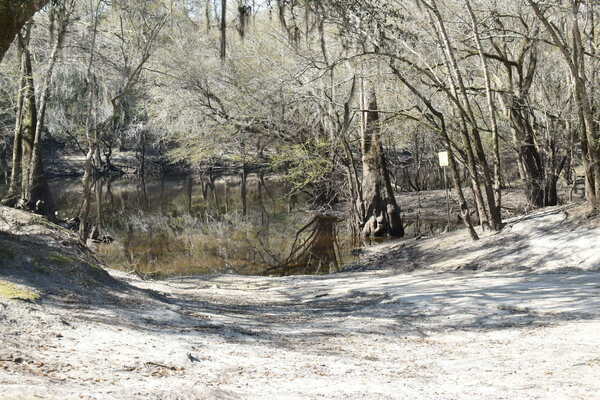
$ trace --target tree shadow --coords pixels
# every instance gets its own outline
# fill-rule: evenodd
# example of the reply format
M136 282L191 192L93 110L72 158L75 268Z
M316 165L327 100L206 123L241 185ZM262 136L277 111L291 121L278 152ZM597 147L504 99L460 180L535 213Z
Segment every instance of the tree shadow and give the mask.
M210 276L169 279L160 283L167 294L137 287L144 284L134 279L129 282L113 278L97 264L86 250L47 235L0 233L0 277L38 289L46 294L40 303L64 310L75 318L109 326L124 327L142 332L188 337L216 337L227 342L256 344L300 350L308 343L322 339L366 335L391 339L424 338L450 331L487 331L528 328L560 324L567 321L598 319L600 306L600 273L558 268L551 273L534 273L513 267L531 265L531 240L541 237L568 243L580 237L583 228L590 234L592 228L553 224L522 232L511 232L502 238L501 247L493 240L479 242L473 269L463 267L453 272L418 271L409 274L392 269L362 273L345 273L322 276L303 276L280 278L266 278ZM458 258L473 249L458 242L452 254L425 254L416 245L408 253L420 263ZM564 256L561 248L535 255L538 266ZM483 273L478 266L510 258L511 270L489 268ZM229 289L227 295L210 291L213 284ZM405 246L395 252L407 251Z
M537 270L545 268L600 269L600 254L594 254L591 250L588 242L600 233L600 229L592 224L582 223L581 219L563 217L563 209L551 209L517 219L513 219L502 232L484 237L478 241L471 241L466 235L458 236L454 234L433 238L426 241L413 240L401 241L389 246L389 251L367 260L365 264L352 266L349 271L392 269L408 271L431 267L444 270L488 271L493 270Z
M524 329L555 325L574 320L598 320L600 307L600 274L592 272L558 274L498 273L476 275L459 273L396 275L383 275L374 278L371 274L356 274L343 276L305 277L283 281L285 285L272 287L279 296L278 301L264 302L248 299L251 293L245 292L224 302L211 300L209 291L204 295L170 298L174 318L139 318L142 314L137 308L135 318L128 318L121 313L121 322L113 316L102 316L95 312L89 313L92 320L109 324L122 323L133 329L156 332L169 335L200 336L216 336L227 342L253 344L300 349L308 343L318 343L320 339L349 337L356 335L374 336L392 340L406 338L424 338L453 331L485 332L508 329ZM350 289L338 294L335 287L349 285ZM197 277L180 282L185 285L192 284ZM294 289L299 283L304 288L298 291Z

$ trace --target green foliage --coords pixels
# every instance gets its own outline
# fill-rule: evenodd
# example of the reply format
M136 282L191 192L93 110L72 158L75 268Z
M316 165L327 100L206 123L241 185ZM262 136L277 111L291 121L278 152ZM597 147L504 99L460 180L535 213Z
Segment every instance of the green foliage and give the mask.
M329 142L323 139L317 138L306 143L284 146L273 158L272 164L275 169L284 171L284 178L292 185L294 193L304 191L311 186L328 179L335 166L331 159L330 154L332 146Z

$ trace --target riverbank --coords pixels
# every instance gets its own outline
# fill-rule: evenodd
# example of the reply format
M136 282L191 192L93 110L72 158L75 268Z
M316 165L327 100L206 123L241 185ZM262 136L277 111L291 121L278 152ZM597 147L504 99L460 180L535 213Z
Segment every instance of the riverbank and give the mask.
M540 399L593 399L600 390L597 378L600 368L597 350L600 346L600 261L593 248L600 233L599 219L586 219L583 206L546 209L509 222L505 231L471 243L461 231L430 239L387 243L369 250L362 258L363 270L323 276L300 276L280 278L221 275L174 278L148 282L118 270L84 284L89 273L68 263L53 264L54 271L34 285L14 272L6 274L7 263L2 264L0 279L36 293L40 298L0 298L0 387L5 399L39 398L50 399L353 399ZM74 251L59 228L27 228L26 224L20 228L26 237L5 239L19 242L34 233L36 239L25 244L33 249L49 240L68 251ZM51 291L59 273L79 275L76 297ZM93 261L83 249L80 256L92 267Z
M147 178L163 174L169 176L184 176L189 174L196 175L208 175L209 170L214 177L240 175L242 168L242 163L234 161L217 161L200 164L193 168L180 163L172 162L155 154L145 154L144 159L144 170ZM85 153L71 153L65 154L56 150L51 150L44 158L44 165L45 175L49 178L82 177L85 169ZM132 176L137 175L140 169L140 155L133 151L113 151L110 158L112 170L103 172L105 175L114 176L128 175ZM254 163L246 166L247 173L264 172L269 172L271 167L266 163Z

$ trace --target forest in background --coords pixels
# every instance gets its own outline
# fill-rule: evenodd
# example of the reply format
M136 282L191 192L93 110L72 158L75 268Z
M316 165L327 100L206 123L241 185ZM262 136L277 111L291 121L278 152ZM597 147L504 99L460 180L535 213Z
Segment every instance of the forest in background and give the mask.
M40 398L61 400L308 399L596 399L600 390L600 253L595 245L600 234L600 126L598 90L598 0L0 0L0 371L1 400ZM439 152L448 154L448 167L439 167Z
M401 237L404 232L400 202L395 198L400 192L443 188L443 172L437 164L437 151L449 152L449 178L457 197L460 217L473 239L479 238L475 226L496 231L502 230L503 188L518 182L531 209L558 204L558 185L574 186L583 179L592 215L600 206L600 125L598 91L598 10L597 1L475 0L446 1L260 0L113 1L99 0L25 1L17 5L7 0L0 2L0 18L3 22L0 106L1 161L9 189L2 203L53 215L44 168L45 159L76 153L85 158L83 177L84 197L79 213L79 234L84 244L90 233L90 204L96 177L119 173L112 160L118 152L133 152L138 163L135 174L144 179L149 156L165 171L176 166L195 172L222 165L235 167L244 181L250 171L262 168L282 175L290 185L290 192L307 194L314 209L324 211L346 203L356 235Z

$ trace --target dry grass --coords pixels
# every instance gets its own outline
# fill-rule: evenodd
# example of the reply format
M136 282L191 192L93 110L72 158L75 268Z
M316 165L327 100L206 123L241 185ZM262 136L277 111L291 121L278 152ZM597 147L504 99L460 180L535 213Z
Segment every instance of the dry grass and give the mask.
M273 223L267 229L254 221L234 213L220 218L199 219L187 216L177 217L150 215L131 217L128 222L129 226L124 237L110 244L100 246L99 253L105 263L115 268L125 270L134 270L141 274L156 277L180 275L222 273L261 274L271 266L280 263L287 255L294 233L294 223L287 224Z
M2 280L0 280L0 298L7 299L15 299L22 300L35 301L39 299L40 295L32 290L28 288L18 285Z

